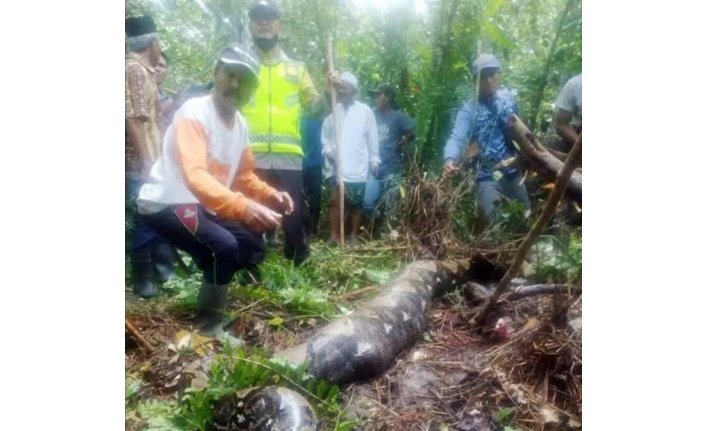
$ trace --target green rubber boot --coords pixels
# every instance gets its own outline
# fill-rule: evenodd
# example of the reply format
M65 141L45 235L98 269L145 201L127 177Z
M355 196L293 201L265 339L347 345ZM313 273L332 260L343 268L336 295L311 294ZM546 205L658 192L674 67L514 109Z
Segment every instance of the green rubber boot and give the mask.
M229 323L225 316L225 308L228 289L228 285L215 285L204 281L199 293L198 300L197 328L202 335L230 343L232 347L242 345L244 341L231 335L222 328Z
M140 297L147 299L155 297L159 295L159 291L154 285L151 280L152 263L149 248L131 253L131 273L133 288L133 292Z

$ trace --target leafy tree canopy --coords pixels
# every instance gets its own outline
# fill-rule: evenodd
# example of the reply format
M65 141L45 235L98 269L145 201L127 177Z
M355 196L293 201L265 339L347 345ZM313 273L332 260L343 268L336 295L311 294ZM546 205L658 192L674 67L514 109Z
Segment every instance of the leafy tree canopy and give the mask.
M552 102L567 79L581 72L582 17L580 0L427 0L401 1L327 0L279 0L285 30L281 44L290 56L305 63L315 81L322 87L326 35L333 34L335 42L335 61L337 70L349 70L357 75L363 91L385 81L399 89L402 108L416 118L420 160L439 165L441 149L449 133L454 113L461 101L475 92L468 66L478 52L493 52L504 64L504 85L517 93L521 116L535 131L552 117ZM170 59L170 71L164 86L182 92L191 84L204 83L210 79L216 51L227 43L247 41L247 11L251 0L127 0L126 16L151 14L157 23L164 48Z

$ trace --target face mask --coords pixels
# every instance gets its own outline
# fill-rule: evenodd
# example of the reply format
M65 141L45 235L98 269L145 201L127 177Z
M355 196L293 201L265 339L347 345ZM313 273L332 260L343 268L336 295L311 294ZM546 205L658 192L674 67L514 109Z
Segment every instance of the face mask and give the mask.
M261 50L265 52L269 52L270 51L274 48L278 41L278 37L274 37L272 38L254 38L254 42L257 47Z

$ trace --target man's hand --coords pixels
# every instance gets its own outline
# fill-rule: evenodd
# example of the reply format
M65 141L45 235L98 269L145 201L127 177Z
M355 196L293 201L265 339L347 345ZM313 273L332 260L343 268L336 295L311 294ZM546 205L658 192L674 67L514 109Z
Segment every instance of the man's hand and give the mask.
M247 226L256 231L272 230L280 226L282 218L282 215L254 201L250 200L246 206L243 216L243 221Z
M379 164L374 162L370 164L372 165L371 166L370 169L373 176L373 177L377 178L379 173Z
M332 86L335 88L337 86L341 83L339 74L335 71L328 71L326 77L326 87L329 88Z
M275 203L278 207L285 215L289 215L293 212L294 206L293 200L287 192L282 191L278 191L273 194L272 198Z
M408 134L403 135L397 143L396 142L395 149L398 151L404 147L408 142L412 142L415 138L415 136L413 132L409 132Z
M449 161L447 162L446 162L443 168L443 175L442 175L444 179L448 179L455 175L459 169L455 164L453 161Z

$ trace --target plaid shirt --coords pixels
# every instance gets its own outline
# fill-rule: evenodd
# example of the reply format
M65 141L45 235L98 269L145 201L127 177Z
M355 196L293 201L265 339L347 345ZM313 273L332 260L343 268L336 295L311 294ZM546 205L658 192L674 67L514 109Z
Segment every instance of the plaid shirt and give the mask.
M502 160L514 155L515 151L505 134L505 127L510 117L519 111L514 97L508 90L500 89L496 94L489 98L466 102L458 112L452 133L444 149L444 161L450 160L459 161L469 141L478 143L480 151L480 165L477 180L482 181L491 179L496 164ZM509 167L499 169L504 174L512 174L518 171L514 168Z
M151 66L135 53L130 53L126 56L125 71L125 119L135 118L140 119L144 131L145 141L151 163L155 162L160 152L161 138L159 129L160 109L160 103L158 89L154 76L154 71ZM141 171L141 166L139 159L139 154L135 148L127 142L127 132L126 134L125 158L126 162L126 175L133 177Z

